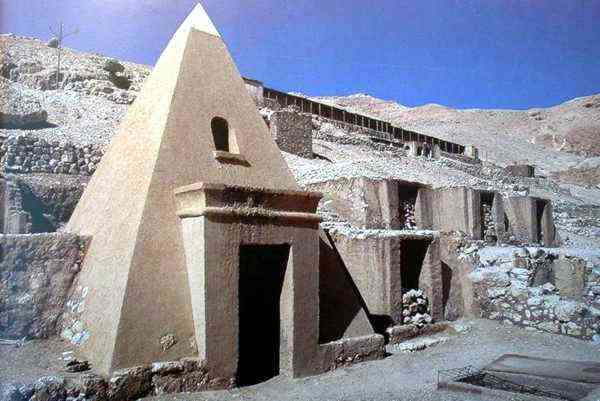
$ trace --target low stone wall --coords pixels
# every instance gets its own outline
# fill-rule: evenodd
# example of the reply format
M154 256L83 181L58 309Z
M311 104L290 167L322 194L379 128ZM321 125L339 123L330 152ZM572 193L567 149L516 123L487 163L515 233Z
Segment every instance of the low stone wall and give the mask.
M479 263L471 275L474 285L474 295L479 303L482 317L537 330L587 339L600 338L600 268L589 265L580 258L552 255L540 249L530 252L525 247L509 258L499 257L494 260L487 259Z
M378 334L374 334L366 336L357 337L340 340L320 345L320 359L319 364L316 368L315 374L321 373L357 363L372 360L382 359L385 354L385 341L383 336Z
M298 112L291 107L271 113L269 123L271 135L278 146L280 150L306 158L313 158L312 141L312 117Z
M86 372L74 374L44 376L32 382L18 382L0 383L0 401L22 401L53 400L57 401L70 400L121 401L133 401L147 396L187 392L195 392L207 390L218 390L232 388L235 383L233 379L226 379L217 377L211 374L205 364L198 359L189 358L180 361L156 363L149 366L143 366L117 371L108 379L92 373Z
M69 143L49 142L43 139L32 136L19 135L6 138L0 146L0 152L2 168L5 172L16 173L43 173L92 175L103 155L103 149L98 145L75 146Z
M441 332L449 329L449 323L440 322L438 323L428 324L420 326L416 325L398 325L392 326L385 330L388 337L388 344L397 344L407 340L422 336L426 336Z
M62 314L67 296L75 277L79 271L85 242L80 237L70 234L36 234L34 235L0 235L0 337L11 339L32 338L45 338L56 334L58 322Z

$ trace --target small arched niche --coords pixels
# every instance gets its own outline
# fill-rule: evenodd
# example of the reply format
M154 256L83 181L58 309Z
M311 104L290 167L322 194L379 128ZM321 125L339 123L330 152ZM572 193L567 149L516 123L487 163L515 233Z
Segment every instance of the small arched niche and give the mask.
M215 148L214 155L215 159L222 163L245 165L249 165L248 161L240 153L235 133L235 129L232 129L228 121L221 117L214 117L211 121L211 129Z
M216 151L231 152L230 148L230 137L229 126L228 121L221 117L214 117L211 121L211 128Z

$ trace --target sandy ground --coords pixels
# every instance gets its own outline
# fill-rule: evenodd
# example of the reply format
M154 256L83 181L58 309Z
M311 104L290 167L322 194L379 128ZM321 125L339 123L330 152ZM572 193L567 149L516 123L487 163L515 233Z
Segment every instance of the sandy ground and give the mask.
M75 375L65 372L64 369L66 361L63 358L63 352L68 352L73 350L73 346L69 343L57 338L46 340L40 340L28 341L21 347L17 347L10 345L0 345L0 383L15 382L25 383L32 382L41 376L54 375L58 375L66 377Z
M505 353L516 353L531 356L581 361L600 361L600 345L568 337L530 331L486 320L458 321L454 326L463 332L455 333L445 332L415 340L420 342L438 339L442 341L423 350L410 353L400 351L400 347L394 346L388 347L389 356L382 360L363 363L316 376L300 379L278 377L258 385L224 391L168 395L145 398L152 401L245 400L342 400L365 401L424 401L493 400L489 396L481 397L474 395L435 390L437 371L471 365L480 369ZM71 349L70 345L57 339L41 341L32 341L19 348L0 344L0 382L15 382L27 383L46 375L71 376L63 370L65 362L62 358L62 353ZM519 396L501 399L520 400Z
M492 400L487 396L482 398L474 395L437 391L435 387L437 371L471 365L480 368L488 364L503 354L513 353L550 358L585 361L600 361L600 345L567 337L529 331L484 320L460 323L470 328L467 332L456 334L441 333L434 337L445 337L446 341L421 351L406 354L390 347L391 355L383 360L359 364L322 375L301 379L294 379L278 377L259 385L224 391L151 397L146 399L155 401L192 400L297 400L416 401ZM504 399L520 400L518 395Z

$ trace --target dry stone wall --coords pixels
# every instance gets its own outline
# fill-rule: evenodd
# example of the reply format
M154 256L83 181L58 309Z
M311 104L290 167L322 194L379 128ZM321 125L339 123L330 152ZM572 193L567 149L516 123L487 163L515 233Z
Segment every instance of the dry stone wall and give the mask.
M586 339L600 340L600 267L576 257L549 254L539 248L521 248L508 258L504 255L497 257L493 256L477 261L478 257L474 258L475 269L471 275L474 285L474 294L479 303L483 317L527 328Z
M103 154L102 148L98 145L75 146L69 143L61 143L57 141L49 142L44 139L31 136L21 135L6 138L0 146L0 153L2 168L5 172L17 174L22 173L44 173L86 175L92 175L101 159Z
M66 299L76 275L79 271L83 252L84 242L79 236L68 234L37 234L33 235L0 235L0 337L9 339L36 338L46 338L56 334L57 324L62 314Z

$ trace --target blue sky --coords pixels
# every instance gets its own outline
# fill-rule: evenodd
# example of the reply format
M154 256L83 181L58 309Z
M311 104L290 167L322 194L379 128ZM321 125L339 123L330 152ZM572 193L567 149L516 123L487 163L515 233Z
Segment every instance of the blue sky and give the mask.
M600 0L375 0L203 0L203 4L225 40L243 75L264 81L267 86L286 91L295 91L313 95L343 95L360 92L412 106L428 103L437 103L459 108L524 108L554 105L575 97L600 93ZM49 27L62 20L68 28L79 27L81 33L68 39L65 46L147 64L153 64L170 37L197 1L191 0L0 0L0 31L49 39Z

